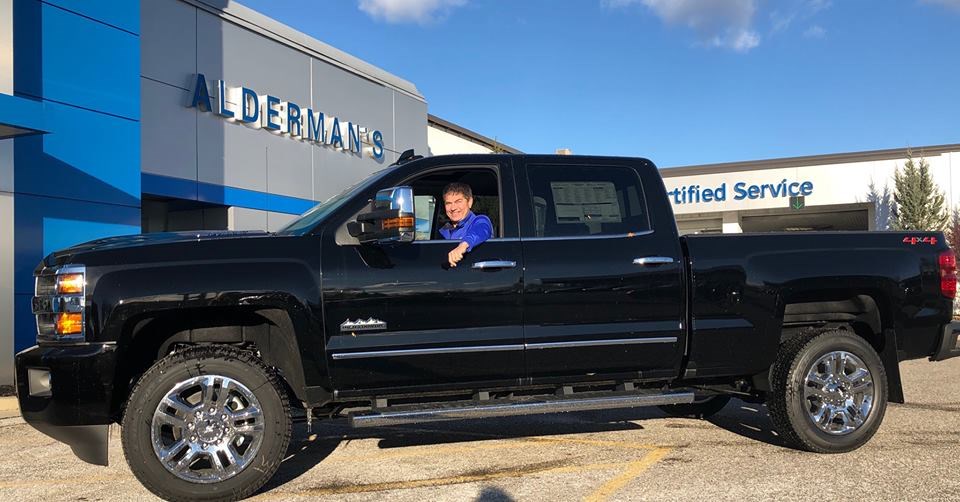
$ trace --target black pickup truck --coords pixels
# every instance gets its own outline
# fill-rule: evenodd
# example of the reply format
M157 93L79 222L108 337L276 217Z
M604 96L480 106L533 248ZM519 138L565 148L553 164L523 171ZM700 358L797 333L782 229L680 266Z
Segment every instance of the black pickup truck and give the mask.
M84 461L106 464L108 424L122 423L122 444L131 469L148 489L168 499L237 499L254 493L275 473L289 445L293 416L342 417L355 427L496 416L660 405L671 414L705 416L718 412L731 397L767 403L774 426L785 441L799 449L824 453L845 452L863 445L879 428L888 401L903 402L898 361L927 357L934 361L960 355L951 315L956 286L956 259L939 232L796 233L724 236L679 236L664 186L653 163L642 159L568 156L466 155L407 159L374 174L314 208L278 232L198 232L106 238L47 255L36 271L37 345L16 355L17 389L24 420L43 432L69 444ZM490 217L494 234L451 268L447 256L456 243L439 238L444 220L442 189L453 181L472 186L474 212Z

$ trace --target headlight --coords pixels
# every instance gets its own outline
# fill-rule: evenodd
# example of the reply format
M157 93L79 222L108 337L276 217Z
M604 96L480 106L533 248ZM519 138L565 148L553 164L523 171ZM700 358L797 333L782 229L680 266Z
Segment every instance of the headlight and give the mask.
M35 295L32 301L32 309L37 321L37 342L76 342L85 340L85 267L78 265L67 265L61 267L45 268L36 276Z

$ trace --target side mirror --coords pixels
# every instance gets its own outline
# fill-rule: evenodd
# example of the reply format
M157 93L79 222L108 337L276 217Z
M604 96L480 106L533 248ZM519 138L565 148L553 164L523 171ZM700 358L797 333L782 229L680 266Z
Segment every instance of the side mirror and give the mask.
M358 215L357 220L347 224L347 231L362 243L369 243L412 242L415 237L415 217L413 189L408 186L390 188L378 191L368 210Z

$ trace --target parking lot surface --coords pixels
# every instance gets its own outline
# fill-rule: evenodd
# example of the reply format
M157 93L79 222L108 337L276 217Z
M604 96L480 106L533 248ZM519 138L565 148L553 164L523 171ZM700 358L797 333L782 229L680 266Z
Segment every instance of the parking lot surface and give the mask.
M250 500L469 500L492 501L527 500L821 500L960 500L960 362L960 358L944 362L911 361L901 364L907 404L890 406L879 432L865 447L847 454L819 455L783 448L763 407L735 400L710 421L670 418L655 408L415 425L363 430L349 429L343 420L314 423L312 432L297 424L289 456L266 488ZM6 500L142 500L151 498L126 467L120 446L118 427L111 431L110 467L96 467L77 460L67 447L26 426L17 416L0 416L0 492Z

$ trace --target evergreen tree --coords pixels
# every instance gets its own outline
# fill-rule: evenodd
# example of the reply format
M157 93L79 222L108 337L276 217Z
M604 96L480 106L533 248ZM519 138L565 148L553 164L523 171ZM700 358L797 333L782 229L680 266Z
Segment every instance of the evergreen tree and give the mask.
M944 203L944 196L934 181L929 171L929 165L923 157L915 163L912 153L908 152L907 160L902 171L897 169L894 176L895 188L894 195L895 205L893 227L898 230L943 231L947 230L950 216Z
M949 245L954 252L956 254L960 253L960 208L957 208L952 211L947 236Z

